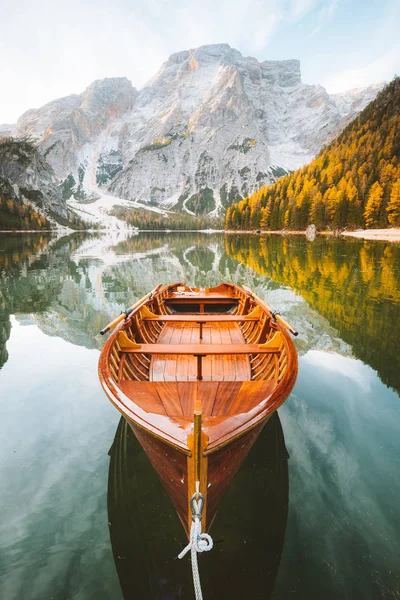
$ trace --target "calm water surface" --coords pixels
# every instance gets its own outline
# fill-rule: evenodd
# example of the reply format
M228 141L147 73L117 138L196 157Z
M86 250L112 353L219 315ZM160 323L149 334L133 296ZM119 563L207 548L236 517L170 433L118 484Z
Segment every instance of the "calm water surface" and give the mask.
M97 380L97 362L103 339L97 333L110 319L161 282L181 281L198 286L213 286L226 279L251 286L298 329L299 377L292 394L262 433L222 503L212 531L216 544L213 551L199 558L205 599L357 599L400 598L400 246L382 242L323 239L312 243L300 238L148 233L126 239L115 236L78 236L56 240L40 234L0 234L0 599L5 600L192 599L190 560L173 560L186 543L183 530L169 500L136 440L104 395Z

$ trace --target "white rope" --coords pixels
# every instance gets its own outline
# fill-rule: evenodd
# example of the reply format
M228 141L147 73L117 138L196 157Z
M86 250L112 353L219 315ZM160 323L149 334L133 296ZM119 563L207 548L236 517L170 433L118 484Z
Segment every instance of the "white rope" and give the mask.
M194 295L200 295L200 292L197 292L193 290L191 286L186 286L188 287L190 291L174 291L173 293L181 295L191 296Z
M193 499L192 500L193 508L194 510L190 533L190 539L188 544L178 556L178 559L182 559L190 549L191 553L191 557L193 580L196 600L203 600L197 557L197 553L211 550L213 547L213 541L210 535L201 532L201 520L202 504Z

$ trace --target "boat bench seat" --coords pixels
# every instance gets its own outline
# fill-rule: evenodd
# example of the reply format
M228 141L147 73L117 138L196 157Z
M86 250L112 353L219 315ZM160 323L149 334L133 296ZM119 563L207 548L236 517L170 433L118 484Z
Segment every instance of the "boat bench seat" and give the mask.
M247 344L184 344L175 346L167 344L136 344L132 346L122 345L120 347L121 352L126 353L140 354L183 355L189 355L201 357L211 355L231 355L270 354L279 353L280 349L275 346L268 346L265 344Z
M123 331L118 333L118 341L121 352L131 354L145 354L149 355L166 357L171 355L175 357L184 356L194 356L197 360L197 372L195 376L199 382L203 379L203 358L209 356L219 356L224 355L232 357L238 357L241 355L277 354L281 352L282 341L281 332L276 332L272 338L263 344L231 343L233 344L208 344L204 343L184 344L168 344L164 343L148 344L139 344L129 339Z
M175 314L171 315L160 315L144 316L142 320L147 321L176 322L201 323L208 323L229 322L244 323L250 321L258 321L261 319L257 316L245 315L239 315L223 314L219 315L211 314L201 314L197 315L191 314Z

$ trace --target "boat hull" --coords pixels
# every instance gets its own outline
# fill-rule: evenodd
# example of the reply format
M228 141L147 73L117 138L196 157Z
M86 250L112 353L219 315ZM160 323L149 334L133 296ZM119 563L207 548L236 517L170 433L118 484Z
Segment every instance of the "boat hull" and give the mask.
M218 552L201 555L201 577L204 596L209 600L219 600L226 597L237 598L269 598L273 592L283 548L288 512L288 458L278 413L274 412L226 493L213 527L213 535ZM185 544L182 527L170 506L170 501L153 469L148 464L147 458L124 418L120 420L111 449L107 499L111 546L123 596L126 600L134 598L191 598L193 594L192 574L185 561L174 560ZM254 517L262 512L262 518Z
M190 479L190 458L179 449L175 448L141 428L131 421L127 420L129 425L145 452L151 464L157 473L167 492L188 535L190 531L190 517L188 520L188 499L190 495L188 487ZM208 456L207 465L207 471L204 475L206 480L206 489L204 494L206 498L206 509L203 515L203 529L209 531L223 496L264 426L272 415L269 415L264 421L243 435L233 440Z

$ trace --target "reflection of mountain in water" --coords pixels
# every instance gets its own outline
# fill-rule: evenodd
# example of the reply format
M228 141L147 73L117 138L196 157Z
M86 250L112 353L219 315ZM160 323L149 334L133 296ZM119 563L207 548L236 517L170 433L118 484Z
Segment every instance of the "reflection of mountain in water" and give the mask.
M309 309L308 305L290 291L228 256L225 251L223 234L207 235L193 232L189 233L146 233L128 238L110 234L97 236L79 235L55 241L43 236L9 236L6 245L1 240L0 265L1 286L0 299L0 354L4 363L8 354L5 345L10 332L9 315L29 313L43 332L52 336L58 336L72 343L92 348L100 347L104 341L98 332L110 320L161 282L182 281L202 287L217 285L225 279L250 286L292 317L302 334L298 347L302 353L311 347L348 353L348 349L337 339L336 332L320 320L317 313Z
M318 239L311 244L303 237L270 236L266 238L258 238L254 236L227 236L225 246L227 254L245 264L258 273L272 278L276 283L288 285L302 296L310 306L324 316L337 331L342 339L351 346L355 355L378 371L383 382L400 392L400 355L398 351L398 341L400 337L400 245L358 240Z
M233 482L221 505L211 532L216 543L212 552L200 556L200 567L204 597L211 599L269 598L273 590L282 552L288 509L288 476L287 453L279 417L276 412L267 424ZM149 467L148 460L125 420L121 418L110 453L110 465L108 487L108 513L113 554L124 598L185 599L193 596L190 559L179 561L174 559L187 542L182 526L164 489L156 474Z

